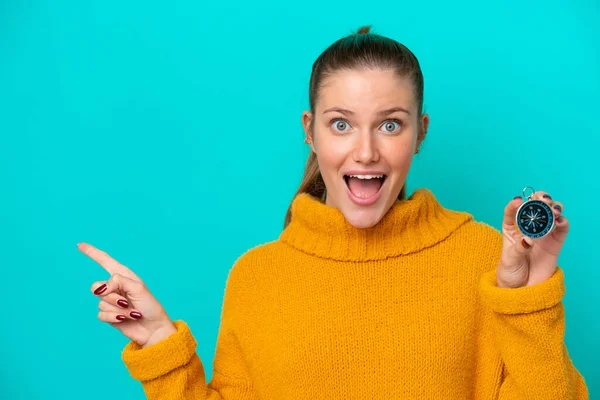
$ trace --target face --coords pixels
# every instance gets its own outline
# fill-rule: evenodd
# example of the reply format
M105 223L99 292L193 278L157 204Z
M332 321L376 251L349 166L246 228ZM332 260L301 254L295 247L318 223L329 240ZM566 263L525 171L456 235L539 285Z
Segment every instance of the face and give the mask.
M366 228L377 224L394 203L404 184L414 155L426 133L429 121L427 114L422 115L419 122L417 106L410 80L398 77L393 70L353 70L339 72L324 79L314 115L306 110L302 116L305 133L311 141L311 150L315 153L326 188L326 204L338 208L349 223L358 228ZM312 133L309 125L312 120L313 126Z

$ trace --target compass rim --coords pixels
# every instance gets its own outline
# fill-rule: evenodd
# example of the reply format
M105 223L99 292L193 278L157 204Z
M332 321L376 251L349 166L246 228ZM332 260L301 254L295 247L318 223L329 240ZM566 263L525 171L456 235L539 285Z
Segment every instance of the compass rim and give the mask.
M532 238L540 238L546 235L552 231L555 225L555 217L550 206L546 203L544 201L535 199L536 200L529 200L520 205L515 215L515 223L518 230L525 236ZM523 208L533 204L538 205L545 210L549 217L548 218L549 221L547 225L544 230L536 234L532 234L523 229L521 224L519 221L519 216Z

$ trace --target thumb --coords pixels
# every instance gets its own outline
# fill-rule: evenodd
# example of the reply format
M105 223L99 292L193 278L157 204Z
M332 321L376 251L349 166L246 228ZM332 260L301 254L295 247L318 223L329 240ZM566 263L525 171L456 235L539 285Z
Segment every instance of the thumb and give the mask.
M510 267L517 268L523 266L523 261L527 258L533 247L533 239L523 235L518 235L521 237L514 238L505 236L505 240L507 240L511 243L504 247L504 250L501 259L501 264L505 267L512 268Z
M507 204L504 210L503 217L503 226L515 226L517 212L519 208L524 202L521 196L517 196Z
M142 300L148 291L145 285L142 281L132 279L118 273L114 273L106 283L107 287L106 293L110 293L115 292L120 293L129 299L134 304Z

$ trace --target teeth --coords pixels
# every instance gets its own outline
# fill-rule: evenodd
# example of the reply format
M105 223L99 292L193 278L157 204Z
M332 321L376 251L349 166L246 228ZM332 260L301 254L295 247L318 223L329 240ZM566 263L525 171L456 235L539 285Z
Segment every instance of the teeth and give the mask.
M360 179L368 179L379 178L383 178L383 175L349 175L350 177L354 177Z

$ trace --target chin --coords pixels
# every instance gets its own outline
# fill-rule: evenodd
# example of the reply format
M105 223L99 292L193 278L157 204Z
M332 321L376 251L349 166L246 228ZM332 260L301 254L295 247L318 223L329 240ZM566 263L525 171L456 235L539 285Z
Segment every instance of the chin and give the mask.
M357 209L354 207L349 207L349 209L343 210L342 209L342 213L347 221L354 227L363 229L372 227L376 225L382 218L384 214L381 209L381 207L375 207L367 209Z
M366 219L365 218L356 220L357 221L347 218L346 218L350 224L356 228L363 229L370 228L376 225L381 219L381 218L376 219L372 220Z
M393 203L397 195L390 199L390 185L395 186L393 181L384 178L376 198L370 201L370 205L368 200L362 201L352 194L346 180L342 189L335 193L333 198L328 196L327 200L332 200L331 205L338 208L348 223L353 226L360 229L371 228L380 222Z

